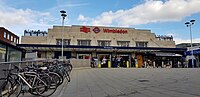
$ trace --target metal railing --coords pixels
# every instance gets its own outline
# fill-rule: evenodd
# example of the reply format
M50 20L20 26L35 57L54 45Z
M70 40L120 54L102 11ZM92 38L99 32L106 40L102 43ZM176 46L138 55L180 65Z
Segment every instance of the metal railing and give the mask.
M3 73L2 69L9 69L14 68L14 65L19 66L21 68L25 67L27 65L33 65L33 64L37 65L41 65L45 62L53 61L53 59L49 60L51 59L36 59L34 60L20 61L5 62L0 62L0 78L5 76L4 71Z

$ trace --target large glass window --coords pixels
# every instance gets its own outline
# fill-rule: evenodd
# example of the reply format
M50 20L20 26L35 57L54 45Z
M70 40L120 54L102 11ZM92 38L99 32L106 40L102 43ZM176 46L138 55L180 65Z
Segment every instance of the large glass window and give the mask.
M149 42L136 42L136 47L147 47L148 43Z
M21 56L22 52L16 49L9 47L8 48L8 56L7 54L8 61L21 61Z
M83 46L91 46L91 40L78 40L77 39L78 45Z
M63 39L63 45L70 45L70 39ZM56 45L62 45L62 39L56 39Z
M0 44L0 62L5 62L6 49L6 46L2 44Z
M98 40L98 46L110 46L111 41L102 40Z
M123 47L129 47L130 41L117 41L117 45Z

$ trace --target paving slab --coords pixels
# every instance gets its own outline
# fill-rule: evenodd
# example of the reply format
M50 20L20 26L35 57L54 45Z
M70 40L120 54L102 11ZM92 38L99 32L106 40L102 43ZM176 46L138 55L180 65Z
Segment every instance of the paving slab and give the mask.
M71 82L65 82L63 85L59 86L58 90L50 97L200 97L200 69L196 68L84 68L80 69L73 69L71 75L70 73L71 78ZM25 95L27 96L20 96L23 97L35 97L33 96L29 96Z

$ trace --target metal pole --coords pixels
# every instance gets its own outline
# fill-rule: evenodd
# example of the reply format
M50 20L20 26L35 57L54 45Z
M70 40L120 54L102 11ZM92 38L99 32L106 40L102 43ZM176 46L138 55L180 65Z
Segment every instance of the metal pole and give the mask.
M190 27L190 34L191 44L190 42L191 46L189 50L190 52L191 50L191 54L192 64L192 69L194 66L194 62L193 61L194 55L193 51L193 47L192 43L193 45L192 40L192 29L191 31L192 27L193 23L194 25L195 20L190 20L190 21L185 23L186 26L189 27Z
M63 41L64 29L64 21L65 17L63 17L62 20L62 56L61 54L62 58L61 60L63 61L64 60L63 57Z
M191 46L190 51L191 49L191 53L192 57L191 55L192 59L192 68L194 68L193 55L193 51L192 38L192 29L191 31L192 24L190 24L190 36L191 42Z
M62 37L61 35L62 39L62 50L61 54L62 52L61 58L62 56L61 60L64 61L63 58L63 49L64 41L63 43L64 30L64 20L67 15L65 13L67 12L63 10L60 11L62 18Z

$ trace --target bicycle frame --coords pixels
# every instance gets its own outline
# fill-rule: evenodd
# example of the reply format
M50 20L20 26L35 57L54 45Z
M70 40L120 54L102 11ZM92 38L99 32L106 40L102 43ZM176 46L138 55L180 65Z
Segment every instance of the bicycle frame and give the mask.
M33 85L35 84L36 80L40 80L43 84L44 82L45 87L46 86L48 85L42 80L41 80L35 72L24 72L22 73L18 73L17 75L21 80L22 78L22 80L29 88L33 89L34 88ZM26 76L34 77L32 78L34 79L32 84L31 86L31 82L30 84L23 75L26 74ZM29 74L28 75L28 73L29 73Z

